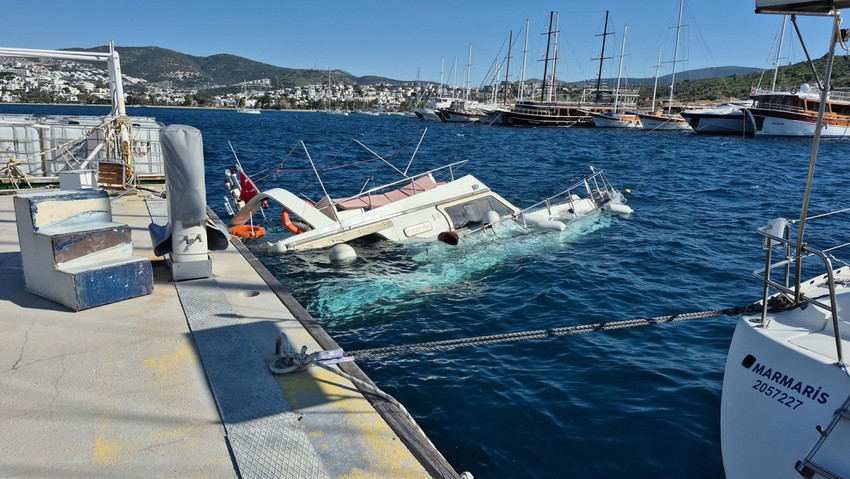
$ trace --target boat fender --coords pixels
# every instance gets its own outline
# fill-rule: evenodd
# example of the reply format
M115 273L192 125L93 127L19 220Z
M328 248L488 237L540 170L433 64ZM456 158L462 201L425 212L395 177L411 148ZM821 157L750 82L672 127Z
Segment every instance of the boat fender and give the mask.
M343 243L333 246L329 252L329 259L333 265L341 266L353 263L357 257L355 250L348 244Z
M288 231L294 235L301 234L303 231L295 224L293 222L290 217L289 212L285 207L281 214L281 221L283 225L286 229Z
M451 231L446 232L442 232L438 234L437 239L440 241L450 245L457 245L459 242L459 236L457 232Z
M614 203L610 203L605 206L612 212L621 215L628 215L633 213L633 209L625 204Z
M560 221L554 220L542 220L544 221L530 222L528 224L534 227L542 230L559 231L566 231L566 224Z
M484 218L483 222L488 225L491 225L498 222L500 219L500 217L498 213L492 210L489 210L484 214Z

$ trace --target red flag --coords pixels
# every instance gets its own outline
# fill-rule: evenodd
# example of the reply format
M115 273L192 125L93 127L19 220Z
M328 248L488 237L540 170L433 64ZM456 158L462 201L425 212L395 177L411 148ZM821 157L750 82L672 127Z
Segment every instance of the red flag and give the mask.
M259 189L257 188L255 184L245 172L240 169L240 189L241 191L240 200L246 203L259 193Z

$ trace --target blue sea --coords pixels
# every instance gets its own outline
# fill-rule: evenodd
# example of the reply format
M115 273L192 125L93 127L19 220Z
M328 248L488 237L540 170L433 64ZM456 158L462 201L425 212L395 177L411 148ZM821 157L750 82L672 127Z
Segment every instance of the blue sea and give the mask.
M247 172L255 172L261 187L279 186L318 197L318 185L309 182L308 162L297 142L304 141L317 166L352 164L355 174L330 170L322 177L333 197L353 194L381 175L373 156L350 141L355 138L403 170L428 127L409 171L422 171L460 160L469 161L458 173L471 173L516 206L525 207L565 188L594 169L604 171L612 184L625 193L634 214L628 217L602 215L561 232L526 234L504 225L493 235L464 238L458 246L357 243L358 261L347 268L332 267L324 252L280 256L256 252L261 260L345 350L350 350L718 309L749 304L761 298L761 287L751 276L765 261L755 230L774 217L798 218L809 159L810 140L698 136L691 133L584 129L525 129L421 122L416 118L264 111L260 116L215 110L131 108L130 115L153 116L164 124L189 124L203 131L208 203L225 219L223 170L234 166L229 140ZM734 317L716 317L672 324L395 357L358 363L376 384L402 402L453 467L479 478L630 477L723 478L720 444L720 403L725 356L736 323ZM848 176L838 168L847 158L848 142L834 141L822 144L811 209L815 214L845 206ZM100 109L0 105L0 112L100 114ZM828 241L838 228L827 222L821 230L810 224L811 244ZM283 233L274 213L267 224L270 238Z

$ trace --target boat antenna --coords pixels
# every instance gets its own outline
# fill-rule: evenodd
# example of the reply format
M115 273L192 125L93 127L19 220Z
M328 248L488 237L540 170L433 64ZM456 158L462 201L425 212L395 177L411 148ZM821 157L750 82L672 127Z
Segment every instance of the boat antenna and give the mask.
M427 132L427 127L426 127L422 134L418 143L414 151L406 168L402 174L403 174L403 176L407 177L407 173L409 170L421 144L424 139L424 137Z
M840 27L841 19L840 12L836 10L831 13L834 18L824 77L825 82L820 91L821 96L818 110L818 114L811 151L808 173L798 229L798 236L795 253L796 257L795 274L795 303L799 303L801 298L801 279L802 267L801 256L803 248L804 231L814 174L826 107L829 96L829 83L831 78L835 53L835 45L842 38ZM791 21L797 27L794 14Z
M818 86L822 91L825 89L818 75L802 36L796 21L796 15L791 15L791 20L802 46L804 53L811 68L816 82ZM834 46L834 42L837 40L834 37L831 42L831 46Z

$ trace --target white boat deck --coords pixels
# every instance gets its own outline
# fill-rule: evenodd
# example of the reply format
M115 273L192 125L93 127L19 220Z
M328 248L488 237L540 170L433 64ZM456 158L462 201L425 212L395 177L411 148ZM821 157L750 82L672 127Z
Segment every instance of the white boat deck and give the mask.
M456 472L396 406L363 395L350 381L318 368L284 376L272 376L263 366L273 357L276 336L283 331L296 346L307 345L309 352L332 348L336 345L240 242L212 254L214 278L174 284L166 263L153 256L147 226L152 220L143 197L131 193L112 202L114 219L131 225L135 254L154 260L154 294L76 312L25 291L12 196L0 196L0 295L4 312L0 321L0 442L0 477L217 477L458 477ZM285 444L250 443L269 422L285 429L270 432L272 437L284 436ZM225 356L233 337L239 340L238 358ZM354 363L343 368L356 377L366 378ZM239 379L243 400L237 397L233 378ZM247 361L255 366L251 372L243 370ZM197 328L198 314L206 326ZM260 407L273 402L277 409Z

